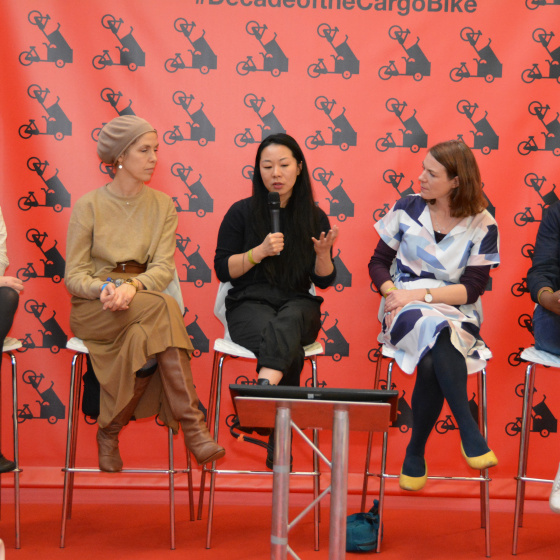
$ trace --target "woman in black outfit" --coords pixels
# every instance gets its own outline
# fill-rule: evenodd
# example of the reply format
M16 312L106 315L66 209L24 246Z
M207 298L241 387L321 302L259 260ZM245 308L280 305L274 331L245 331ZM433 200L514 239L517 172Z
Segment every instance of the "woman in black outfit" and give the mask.
M267 137L258 147L254 171L252 196L234 203L226 214L220 227L214 263L216 274L221 282L231 282L232 286L226 299L226 318L232 340L253 352L257 357L258 384L277 384L298 386L304 360L304 346L315 342L321 326L321 305L323 298L310 294L311 284L324 289L334 283L336 272L332 258L332 246L338 234L336 225L331 229L327 215L315 205L307 165L300 147L293 138L285 134L276 134ZM280 199L280 232L272 234L268 198L269 192L278 192Z
M303 346L314 342L320 329L320 308L323 298L309 294L311 283L325 289L333 283L336 275L331 248L339 232L336 226L331 229L327 215L315 205L307 166L301 149L293 138L285 134L276 134L265 138L258 148L253 179L253 196L232 204L220 227L214 264L216 273L221 282L231 282L233 286L226 299L226 316L232 340L254 352L257 357L258 384L298 385L304 358ZM278 192L280 196L280 216L281 232L271 233L270 215L267 201L269 192Z

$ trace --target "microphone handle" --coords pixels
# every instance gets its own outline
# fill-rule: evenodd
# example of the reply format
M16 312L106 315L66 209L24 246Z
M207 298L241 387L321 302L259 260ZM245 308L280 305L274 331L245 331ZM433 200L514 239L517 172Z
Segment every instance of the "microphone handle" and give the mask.
M280 232L280 213L278 209L271 209L270 211L271 223L271 231L272 233L276 233Z

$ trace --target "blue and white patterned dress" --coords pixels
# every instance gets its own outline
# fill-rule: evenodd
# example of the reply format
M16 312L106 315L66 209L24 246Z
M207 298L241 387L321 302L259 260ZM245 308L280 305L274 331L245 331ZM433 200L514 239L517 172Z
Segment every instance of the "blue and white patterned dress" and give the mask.
M486 266L497 267L499 263L499 237L497 224L491 214L485 210L474 216L464 218L437 244L428 206L425 200L418 195L410 195L396 202L393 207L375 226L382 240L397 253L391 272L395 286L400 289L436 288L458 283L467 266ZM456 306L438 303L430 304L421 301L409 303L401 309L388 330L384 321L384 298L378 315L384 329L377 339L395 351L395 358L399 366L405 373L412 374L418 362L434 344L440 331L450 326L452 344L466 357L468 373L473 373L483 368L490 354L479 334L480 326L483 319L480 297L475 303Z

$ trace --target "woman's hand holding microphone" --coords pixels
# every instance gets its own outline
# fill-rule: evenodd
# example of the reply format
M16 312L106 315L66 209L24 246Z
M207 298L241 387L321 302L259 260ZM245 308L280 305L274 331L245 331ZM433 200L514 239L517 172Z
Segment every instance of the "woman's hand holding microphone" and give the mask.
M253 256L255 261L261 262L264 258L277 255L284 249L284 234L280 232L275 233L269 233L261 244L253 249Z

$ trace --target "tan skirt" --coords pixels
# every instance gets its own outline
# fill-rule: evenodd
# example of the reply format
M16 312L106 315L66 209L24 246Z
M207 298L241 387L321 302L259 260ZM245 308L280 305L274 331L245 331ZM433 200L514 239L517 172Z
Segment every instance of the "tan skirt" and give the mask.
M73 297L69 324L74 334L83 340L90 353L93 368L101 386L99 426L104 428L132 399L136 371L143 367L147 361L168 348L175 347L186 349L189 353L194 349L185 328L181 311L177 303L171 296L159 292L139 291L133 299L127 311L103 311L101 300L90 300ZM176 432L179 425L173 418L163 391L159 372L156 371L134 414L137 419L156 415Z

